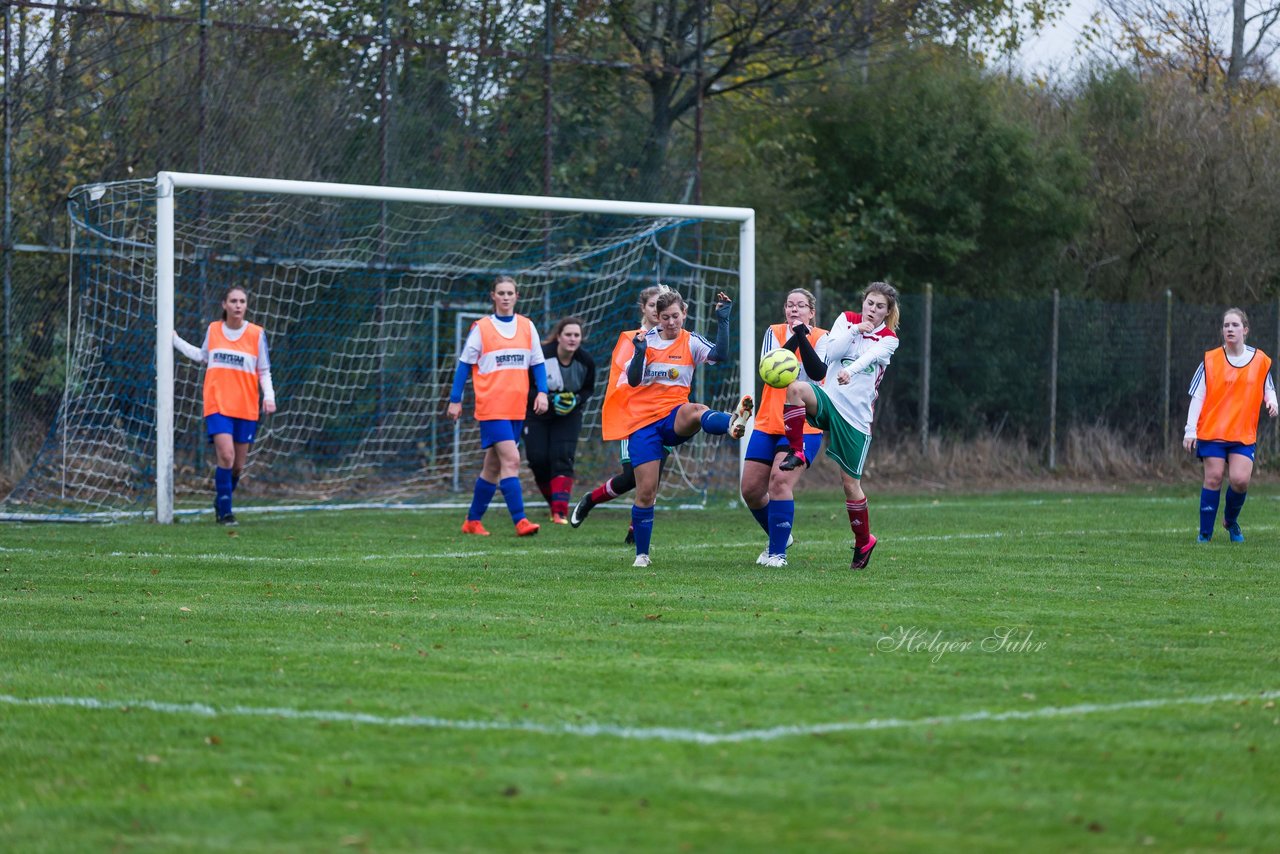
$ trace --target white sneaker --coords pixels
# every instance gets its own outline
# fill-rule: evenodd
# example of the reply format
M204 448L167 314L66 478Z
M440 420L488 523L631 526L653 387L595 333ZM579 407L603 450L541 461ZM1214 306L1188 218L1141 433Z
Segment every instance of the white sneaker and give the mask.
M765 566L764 562L769 560L769 557L773 557L769 553L769 549L764 549L758 558L755 558L755 562L761 566ZM796 544L796 538L790 534L787 534L787 548L790 548ZM782 557L787 557L784 553Z
M732 439L740 439L745 435L747 426L751 418L754 407L753 398L749 395L745 395L741 399L732 416L728 433Z
M633 567L649 567L651 562L649 554L638 554L635 558L633 565Z
M776 568L788 566L787 556L783 555L769 555L766 560L762 562L763 566Z

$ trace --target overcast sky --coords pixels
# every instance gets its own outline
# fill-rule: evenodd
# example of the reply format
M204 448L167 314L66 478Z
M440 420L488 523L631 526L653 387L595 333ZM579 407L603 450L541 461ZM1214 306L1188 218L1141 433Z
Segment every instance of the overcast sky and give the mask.
M1072 0L1061 18L1039 36L1027 41L1020 53L1022 66L1029 72L1041 71L1050 68L1065 70L1078 61L1074 44L1090 18L1097 8L1097 0Z

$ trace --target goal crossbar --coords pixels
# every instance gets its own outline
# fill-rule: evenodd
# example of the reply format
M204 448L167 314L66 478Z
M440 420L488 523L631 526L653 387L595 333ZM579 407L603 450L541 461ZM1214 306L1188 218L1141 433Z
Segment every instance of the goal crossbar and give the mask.
M174 521L174 353L172 339L175 326L175 189L275 194L461 207L528 210L562 213L681 217L739 223L739 293L736 300L739 311L739 394L746 395L754 392L755 330L755 268L754 245L755 211L749 208L451 191L161 171L156 176L156 331L155 348L156 380L156 522L168 524ZM739 465L743 458L745 445L739 450Z

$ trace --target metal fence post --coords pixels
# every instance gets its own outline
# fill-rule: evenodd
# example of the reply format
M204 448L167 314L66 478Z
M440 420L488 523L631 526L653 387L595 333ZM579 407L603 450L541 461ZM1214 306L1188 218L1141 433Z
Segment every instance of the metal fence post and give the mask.
M1165 294L1166 300L1166 314L1162 414L1162 424L1163 446L1167 457L1172 452L1170 420L1171 400L1172 348L1172 289L1167 289Z
M1056 431L1058 376L1059 338L1060 292L1055 288L1053 292L1052 307L1051 352L1049 383L1049 410L1048 467L1051 471L1056 470Z
M12 293L12 103L11 95L12 79L10 64L12 5L7 3L4 8L3 59L4 84L3 95L3 189L4 193L2 250L3 254L3 333L4 337L3 386L3 422L0 426L2 434L2 463L6 473L11 469L13 460L12 413L12 352L13 341L11 333Z
M921 366L921 386L919 408L919 431L922 454L928 455L929 445L929 418L930 396L932 322L933 288L928 282L925 286L923 321L923 348Z

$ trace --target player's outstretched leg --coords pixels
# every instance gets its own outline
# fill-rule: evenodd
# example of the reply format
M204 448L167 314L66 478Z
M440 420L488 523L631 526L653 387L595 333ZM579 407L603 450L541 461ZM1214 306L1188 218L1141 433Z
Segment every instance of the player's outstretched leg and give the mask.
M816 415L817 409L817 399L810 384L806 382L793 382L787 389L786 401L783 407L784 430L790 450L778 467L782 471L792 471L807 463L804 441L804 429L806 416Z
M679 436L687 438L702 432L714 435L728 435L732 438L739 439L744 435L754 407L750 394L742 397L733 413L714 410L702 404L691 403L679 406L672 427Z
M734 410L728 431L728 435L734 439L740 439L746 434L746 430L754 409L754 401L750 395L745 395L740 400L738 405Z
M569 520L572 527L580 527L590 512L595 506L609 501L635 488L635 479L632 467L628 460L623 460L622 465L622 472L608 479L589 493L583 496L574 507Z

